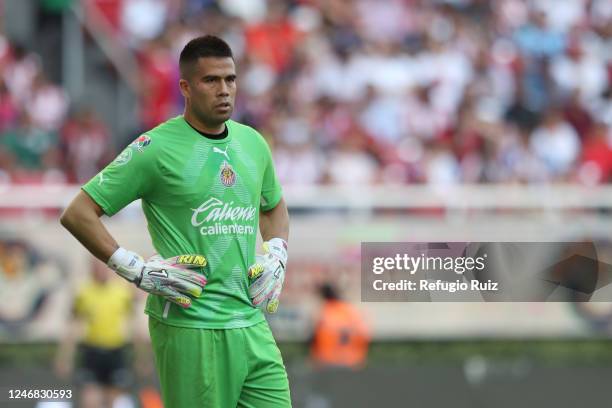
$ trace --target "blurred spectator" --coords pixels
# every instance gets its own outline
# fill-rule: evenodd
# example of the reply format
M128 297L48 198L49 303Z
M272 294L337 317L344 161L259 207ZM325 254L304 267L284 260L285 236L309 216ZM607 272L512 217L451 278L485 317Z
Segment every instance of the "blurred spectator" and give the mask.
M140 90L140 112L142 128L143 131L154 127L168 118L175 112L176 107L174 104L174 88L178 86L178 73L177 71L175 57L162 39L157 39L146 42L141 50L140 61L140 75L141 81Z
M339 142L335 149L330 152L327 157L325 169L327 182L333 184L355 186L366 186L377 181L379 168L376 161L369 152L366 151L366 139L364 134L356 126L351 136L345 138Z
M450 185L459 183L461 180L460 168L458 159L453 153L451 148L448 144L441 142L437 142L429 145L425 158L425 179L429 184L440 185Z
M123 33L126 35L133 46L138 46L144 41L155 39L163 33L168 9L169 0L123 0L121 12L121 24Z
M323 303L311 342L311 357L313 361L319 368L331 367L362 368L365 364L370 340L369 331L362 315L356 308L346 301L341 300L335 288L330 283L323 283L318 290Z
M534 129L539 121L539 114L523 102L525 98L522 87L517 87L515 98L507 108L504 116L506 121L510 123L518 126L523 130L530 131Z
M589 132L593 123L593 119L587 109L580 103L579 96L579 92L574 92L568 100L563 109L564 118L568 121L576 131L583 141Z
M15 157L20 167L32 170L40 170L43 166L43 158L46 153L57 145L57 133L40 127L35 123L27 112L23 112L16 126L8 130L1 135L0 140L1 144L6 151Z
M576 38L575 42L570 44L565 54L557 56L551 63L550 69L552 77L561 95L567 97L567 95L575 92L579 94L582 101L586 101L591 100L599 96L607 88L608 80L606 63L597 55L588 54L583 45Z
M69 102L67 94L62 88L51 83L42 72L33 79L30 90L29 96L25 103L25 107L36 126L47 131L55 131L60 128L68 110Z
M38 56L32 53L28 53L25 48L14 43L11 48L10 57L7 63L3 68L2 75L11 94L19 104L24 104L31 94L31 88L34 81L41 71L40 61Z
M532 9L527 23L515 31L513 38L522 54L520 78L519 87L523 87L526 99L524 101L531 110L542 111L549 101L547 78L550 59L562 53L565 48L566 37L564 33L550 27L546 14L540 10Z
M220 35L233 44L243 90L236 101L236 118L266 130L284 184L352 183L407 183L540 182L554 180L583 180L572 176L584 170L578 159L584 143L592 143L591 132L594 122L612 126L612 14L607 0L408 1L394 0L382 3L372 1L190 0L96 0L86 3L89 18L101 19L106 30L133 48L138 60L138 117L133 127L145 130L182 111L182 99L178 90L177 51L192 37L204 32ZM50 132L63 129L61 141L66 160L49 155L45 165L72 181L84 181L111 160L110 148L101 152L100 141L110 137L92 137L92 147L74 141L74 118L65 118L69 103L64 92L41 75L41 57L0 37L0 133L12 129L26 110L37 128ZM7 169L21 164L4 146L0 156L3 175L16 173ZM551 120L550 106L563 115ZM120 142L133 135L115 135ZM70 0L48 0L62 5Z
M260 60L271 66L277 72L281 72L289 65L295 45L300 38L300 33L292 22L288 19L286 2L279 0L269 0L266 19L260 23L247 26L245 31L247 51L255 56Z
M532 7L541 12L545 17L548 24L553 29L561 32L565 32L577 25L583 23L586 12L587 0L565 0L561 2L554 0L539 0L533 3Z
M360 125L377 139L385 143L396 144L406 131L406 127L403 122L404 114L410 112L410 109L404 110L402 101L397 97L378 93L375 88L370 87L364 103L365 107L359 116Z
M67 122L61 132L61 144L64 155L65 161L64 167L71 181L81 184L87 181L92 177L113 158L115 152L111 145L110 135L106 126L95 114L91 109L84 109L75 113Z
M324 158L318 151L313 143L307 123L299 121L293 120L284 123L284 129L278 135L285 135L278 138L280 139L274 147L274 156L276 172L280 182L283 184L294 185L311 185L320 182L323 176Z
M588 185L591 185L610 182L612 175L612 132L610 128L604 124L599 123L593 127L591 131L588 135L583 150L578 175L581 182Z
M372 40L378 42L400 42L408 32L410 26L405 23L407 19L410 19L410 10L401 3L407 3L400 0L390 0L385 3L385 7L379 7L379 3L373 0L360 0L356 2L357 22L361 32L368 40Z
M538 159L530 147L530 135L529 131L518 126L508 126L500 130L502 132L496 140L496 146L495 157L492 163L489 163L489 170L488 179L493 182L532 183L538 183L546 181L548 177L546 169L542 161Z
M517 30L514 34L514 38L517 44L523 53L529 56L536 57L550 57L558 55L562 52L565 46L565 37L563 32L551 26L545 12L538 9L531 9L528 22Z
M121 12L123 0L89 0L83 3L87 6L86 10L91 14L89 18L104 19L103 24L107 26L111 31L111 33L118 33L121 26Z
M562 114L556 109L551 109L545 116L542 124L536 128L531 136L531 149L538 158L542 160L551 178L556 179L569 173L570 167L574 162L580 153L580 141L576 132L563 118Z
M403 108L402 117L406 124L406 131L408 135L424 140L431 140L440 134L450 123L450 119L446 113L434 107L431 100L431 92L434 90L430 87L424 86L416 89L413 95L410 95Z
M77 343L79 359L76 374L80 387L80 397L79 406L85 408L96 408L111 407L120 398L124 401L122 407L133 407L134 404L127 400L124 394L132 379L132 374L128 364L126 347L129 341L128 328L133 312L133 296L131 288L98 260L92 260L91 280L80 288L75 296L73 307L74 320L60 345L55 366L56 374L63 378L69 378L72 373L75 362Z
M600 99L591 102L589 106L591 112L596 120L606 124L612 128L612 84L608 88L602 95Z
M0 77L0 132L3 132L15 125L18 117L18 109L17 104L10 93L3 79Z
M264 19L267 11L267 2L264 0L219 0L218 2L220 7L225 13L239 17L247 22L260 21ZM192 0L195 4L198 0ZM199 0L203 3L207 0Z

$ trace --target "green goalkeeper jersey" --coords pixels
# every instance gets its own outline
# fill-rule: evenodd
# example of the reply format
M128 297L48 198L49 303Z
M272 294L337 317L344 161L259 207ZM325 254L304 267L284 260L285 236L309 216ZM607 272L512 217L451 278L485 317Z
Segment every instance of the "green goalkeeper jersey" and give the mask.
M110 217L132 201L140 198L154 248L164 258L185 254L204 254L209 262L202 272L207 276L208 282L201 297L193 300L191 308L183 309L156 295L148 295L146 313L171 325L196 328L223 329L251 326L265 320L261 311L253 307L249 298L247 270L254 261L260 209L266 211L275 207L281 198L281 188L275 174L269 148L262 136L252 128L230 120L226 122L228 133L224 139L210 139L203 136L191 127L181 115L167 121L136 139L109 165L83 186L84 190Z

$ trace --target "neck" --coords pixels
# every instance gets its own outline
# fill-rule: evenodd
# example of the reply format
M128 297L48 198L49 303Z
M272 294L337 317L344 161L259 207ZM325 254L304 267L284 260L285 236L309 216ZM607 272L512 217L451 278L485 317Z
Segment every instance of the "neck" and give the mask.
M210 125L206 124L198 119L192 112L187 109L186 108L183 114L185 120L193 127L199 131L204 133L211 134L218 134L222 133L225 129L225 121L217 125Z

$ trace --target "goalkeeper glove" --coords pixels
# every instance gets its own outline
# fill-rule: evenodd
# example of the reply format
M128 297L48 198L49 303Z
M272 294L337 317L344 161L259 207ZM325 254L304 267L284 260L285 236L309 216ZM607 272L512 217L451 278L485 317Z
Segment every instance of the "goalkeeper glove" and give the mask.
M141 289L149 293L161 296L185 309L191 305L191 299L187 295L198 298L207 282L203 275L191 270L206 266L207 262L203 255L183 255L165 259L158 255L154 255L145 262L140 255L122 248L118 248L109 259L107 265L118 274Z
M270 313L276 313L279 304L279 300L285 275L285 268L287 260L287 244L282 238L274 238L263 243L264 255L256 255L255 264L250 267L248 271L248 275L250 279L249 295L254 306Z

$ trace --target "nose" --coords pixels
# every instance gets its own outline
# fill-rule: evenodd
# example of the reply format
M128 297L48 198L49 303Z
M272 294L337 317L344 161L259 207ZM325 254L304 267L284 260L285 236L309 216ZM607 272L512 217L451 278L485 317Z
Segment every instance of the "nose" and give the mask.
M218 96L228 96L229 94L229 89L227 84L226 81L222 80L221 79L218 92Z

